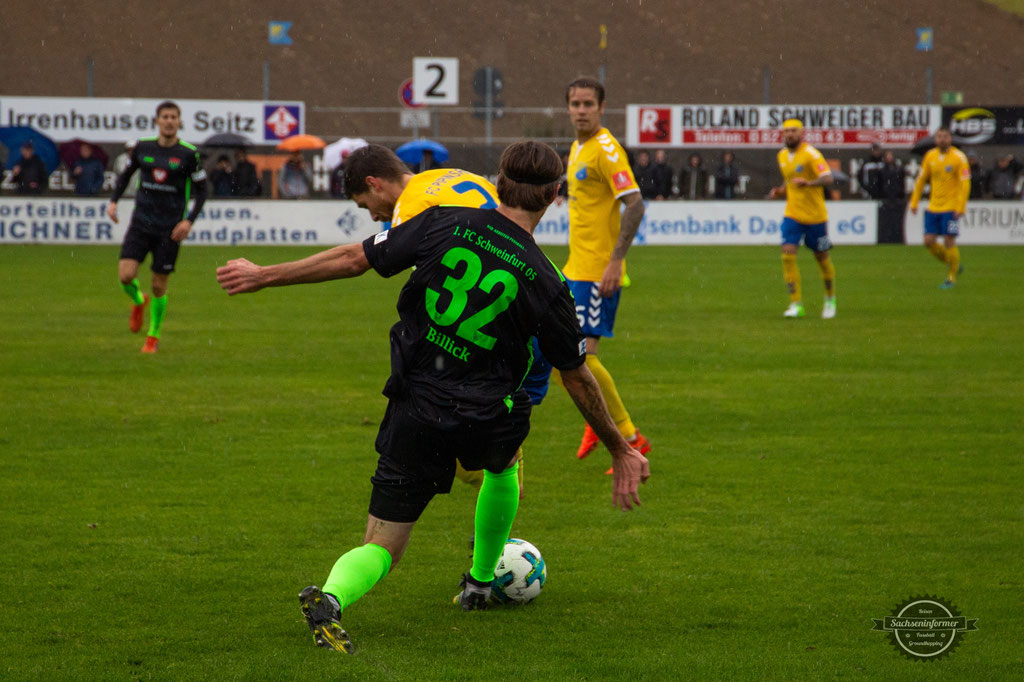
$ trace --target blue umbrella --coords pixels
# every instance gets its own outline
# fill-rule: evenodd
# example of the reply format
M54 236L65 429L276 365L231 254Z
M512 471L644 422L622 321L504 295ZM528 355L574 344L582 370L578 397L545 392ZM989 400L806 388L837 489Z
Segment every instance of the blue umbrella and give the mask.
M54 172L60 161L57 148L54 142L49 138L33 128L22 126L15 126L11 127L0 127L0 143L7 147L9 152L6 164L6 168L13 168L21 158L20 148L27 141L31 141L36 155L42 160L48 174Z
M419 139L404 144L397 149L396 152L400 159L409 164L418 165L422 160L424 150L432 153L435 161L442 163L448 160L449 154L447 148L435 141L423 139Z

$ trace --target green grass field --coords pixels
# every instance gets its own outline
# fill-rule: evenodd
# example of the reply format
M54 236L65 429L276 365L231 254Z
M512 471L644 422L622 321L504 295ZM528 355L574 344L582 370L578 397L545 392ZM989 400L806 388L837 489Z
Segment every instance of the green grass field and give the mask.
M963 247L966 272L955 291L938 290L944 271L920 246L837 248L839 317L820 320L821 283L809 254L800 254L809 317L788 322L776 248L636 248L629 258L634 285L625 293L615 339L602 343L602 355L637 423L653 443L651 480L641 491L643 506L631 515L612 510L606 453L575 460L582 420L557 386L536 413L525 451L526 494L513 533L539 545L550 569L544 594L527 607L464 614L450 604L461 572L468 569L474 495L461 483L426 510L402 564L341 619L359 649L353 658L314 648L295 598L307 583L322 583L337 556L362 540L388 361L387 336L401 279L364 278L229 298L215 284L214 267L240 254L265 263L305 256L308 248L186 248L174 277L160 354L143 357L140 338L127 332L128 301L117 286L114 247L0 246L0 679L664 680L669 679L1019 679L1024 661L1024 360L1024 250ZM954 601L980 628L946 659L925 663L901 658L871 623L911 595L928 593Z

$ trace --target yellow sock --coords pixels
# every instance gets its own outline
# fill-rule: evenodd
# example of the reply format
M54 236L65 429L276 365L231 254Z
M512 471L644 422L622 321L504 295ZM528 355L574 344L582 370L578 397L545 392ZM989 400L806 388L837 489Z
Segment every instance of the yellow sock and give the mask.
M633 424L627 411L618 393L613 379L596 355L588 354L586 358L586 364L595 378L600 387L610 415L623 437L628 440L636 434L636 428Z
M460 462L456 461L456 469L455 476L460 480L470 485L479 490L482 485L484 477L484 470L468 471L463 468Z
M830 298L835 295L835 269L829 255L823 260L817 261L823 281L825 290L825 296Z
M801 279L799 269L797 265L797 255L784 253L782 255L784 278L791 302L801 302Z
M945 263L948 262L947 257L946 250L942 244L936 241L926 245L928 250L939 260Z
M464 469L460 462L456 461L456 470L455 477L479 490L482 485L484 477L484 470L472 471L468 471ZM520 488L522 491L523 477L523 468L522 464L523 456L523 451L521 446L516 453L516 457L519 464L518 477Z
M958 274L960 263L960 256L958 246L954 246L944 250L946 251L946 260L949 266L948 275L948 279L951 281L955 281Z

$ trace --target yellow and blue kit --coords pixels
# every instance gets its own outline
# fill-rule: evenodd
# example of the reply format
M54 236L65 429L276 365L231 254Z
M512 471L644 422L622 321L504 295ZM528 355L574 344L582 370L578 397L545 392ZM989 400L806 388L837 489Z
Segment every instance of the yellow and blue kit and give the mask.
M568 280L596 282L601 280L618 238L620 229L620 213L618 201L625 195L640 191L632 172L625 150L606 128L601 128L594 136L582 143L574 141L570 151L567 173L569 206L569 257L563 271Z
M813 146L802 142L794 151L784 148L778 152L778 165L785 181L786 195L786 206L783 215L805 225L812 225L827 222L827 210L825 204L823 187L819 186L799 186L793 184L793 180L799 177L812 182L822 175L831 171L822 154Z
M944 153L937 148L928 151L922 161L922 169L916 181L910 202L911 209L917 209L925 184L931 183L931 194L924 218L925 232L929 234L950 235L958 235L958 226L955 218L956 214L964 212L970 191L971 176L969 163L965 154L955 147L951 147Z
M496 189L492 183L482 176L459 169L437 169L416 174L408 183L396 202L390 226L395 227L433 206L447 205L486 209L495 208L499 205Z

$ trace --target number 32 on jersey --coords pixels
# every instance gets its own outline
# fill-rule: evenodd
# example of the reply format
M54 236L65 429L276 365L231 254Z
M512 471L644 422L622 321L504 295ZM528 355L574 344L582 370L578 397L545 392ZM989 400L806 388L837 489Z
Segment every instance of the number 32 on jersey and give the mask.
M501 269L492 270L483 275L483 263L476 253L464 247L454 247L446 252L440 262L454 273L445 277L442 287L451 295L451 300L443 310L439 310L441 292L429 287L425 291L426 312L434 323L442 327L450 327L458 324L455 335L486 350L492 350L497 339L481 329L510 307L518 293L518 281L511 272ZM475 288L495 296L485 307L464 317L469 299L469 292Z

